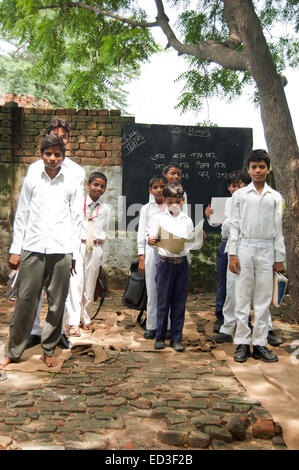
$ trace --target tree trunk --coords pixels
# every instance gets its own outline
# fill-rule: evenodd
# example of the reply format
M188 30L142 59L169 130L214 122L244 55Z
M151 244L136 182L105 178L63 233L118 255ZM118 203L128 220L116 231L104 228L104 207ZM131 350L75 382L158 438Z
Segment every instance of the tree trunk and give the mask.
M252 75L258 87L260 100L261 114L264 127L265 136L278 190L285 200L285 212L283 220L284 235L287 252L287 269L289 281L289 289L291 300L291 309L286 319L292 322L299 323L299 152L288 106L281 79L278 75L251 0L230 0L229 4L233 7L235 18L249 62Z

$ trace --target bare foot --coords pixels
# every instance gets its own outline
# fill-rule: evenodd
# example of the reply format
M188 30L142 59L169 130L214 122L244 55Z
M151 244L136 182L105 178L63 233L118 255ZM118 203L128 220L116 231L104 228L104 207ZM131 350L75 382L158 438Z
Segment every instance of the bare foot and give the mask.
M0 363L0 369L4 369L11 361L11 359L7 357L5 357L3 362Z
M59 363L59 362L54 356L50 356L52 357L46 355L45 353L44 356L44 360L45 364L49 367L54 367L58 365Z

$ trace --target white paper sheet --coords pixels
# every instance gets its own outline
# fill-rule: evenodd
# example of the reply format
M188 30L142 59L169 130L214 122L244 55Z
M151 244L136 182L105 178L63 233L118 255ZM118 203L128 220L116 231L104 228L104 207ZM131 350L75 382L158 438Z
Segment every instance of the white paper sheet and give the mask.
M224 215L225 207L226 203L229 198L227 197L213 197L211 201L211 207L214 211L214 212L210 217L210 223L215 224L222 224L224 220Z

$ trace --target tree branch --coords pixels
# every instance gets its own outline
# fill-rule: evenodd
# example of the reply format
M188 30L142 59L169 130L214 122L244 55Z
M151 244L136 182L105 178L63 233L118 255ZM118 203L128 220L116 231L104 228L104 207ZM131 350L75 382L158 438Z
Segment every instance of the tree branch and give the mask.
M156 22L142 22L121 16L115 14L84 3L80 1L76 2L69 2L62 5L55 4L42 7L38 7L38 9L73 8L79 8L88 10L100 15L114 19L123 23L142 28L149 28L159 26L164 33L168 41L167 47L173 47L180 55L187 54L209 62L214 62L227 69L239 70L244 71L250 71L246 54L242 51L235 51L227 47L227 44L212 40L205 41L195 44L185 44L179 41L169 24L169 20L164 10L163 0L155 0L157 11Z
M184 44L178 40L169 24L169 20L164 10L163 0L155 0L158 14L156 18L158 24L161 28L168 40L167 47L172 47L177 51L179 55L185 54L190 55L209 62L214 62L225 68L236 70L249 71L249 65L246 54L242 51L236 51L228 49L227 45L218 41L211 40L205 41L195 44Z
M229 30L229 36L225 42L225 43L230 49L234 49L242 43L240 35L234 16L233 9L232 9L230 4L226 2L224 2L224 9L223 11L225 20L226 20Z
M79 8L91 11L102 16L108 17L126 24L130 24L130 25L142 28L149 28L154 27L159 25L155 22L143 22L124 17L110 12L106 10L103 10L93 6L84 3L79 1L74 3L72 2L66 3L62 5L55 4L46 6L39 7L37 8L41 10L48 9L54 9L61 8L65 7L70 9L73 8Z

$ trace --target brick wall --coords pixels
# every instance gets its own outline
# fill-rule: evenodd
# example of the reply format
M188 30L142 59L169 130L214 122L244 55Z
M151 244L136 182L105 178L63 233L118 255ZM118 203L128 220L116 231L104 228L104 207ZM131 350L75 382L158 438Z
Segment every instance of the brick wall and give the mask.
M24 163L29 164L38 159L40 154L40 142L46 131L49 121L54 117L62 118L68 121L71 126L70 142L66 155L80 165L105 166L121 165L121 127L123 122L134 122L134 117L121 117L119 110L104 110L47 109L41 108L19 108L15 103L8 103L0 108L0 162Z
M45 99L39 99L34 96L25 94L4 94L0 96L0 106L3 105L8 102L14 102L18 104L18 106L23 107L28 107L49 108L53 108L52 104L47 100Z

